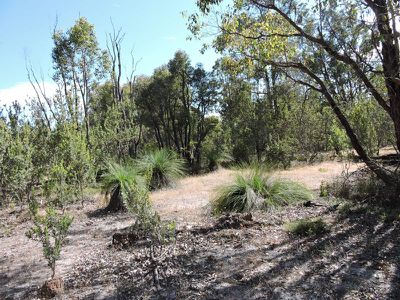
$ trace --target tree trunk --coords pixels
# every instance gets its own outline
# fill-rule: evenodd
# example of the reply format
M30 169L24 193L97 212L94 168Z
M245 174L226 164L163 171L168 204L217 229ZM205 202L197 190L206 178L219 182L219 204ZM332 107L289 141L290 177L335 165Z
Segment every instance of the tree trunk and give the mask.
M111 195L110 201L107 207L106 206L106 211L110 212L114 212L126 210L126 209L123 202L120 189L120 187L119 185Z
M391 28L390 23L392 20L394 23L394 15L390 16L389 13L389 8L394 8L389 6L391 2L384 0L378 0L376 1L367 1L368 5L372 8L376 17L376 22L381 38L380 40L382 49L381 51L382 57L382 64L386 88L388 93L390 106L390 110L389 112L394 124L397 150L400 150L400 85L399 81L400 73L400 65L398 36L395 28Z
M368 167L372 171L383 181L387 184L391 186L395 186L399 185L397 177L386 170L370 158L360 143L352 128L347 119L337 105L335 101L327 90L323 88L322 92L330 105L333 111L346 131L346 133L350 140L353 147L361 159Z

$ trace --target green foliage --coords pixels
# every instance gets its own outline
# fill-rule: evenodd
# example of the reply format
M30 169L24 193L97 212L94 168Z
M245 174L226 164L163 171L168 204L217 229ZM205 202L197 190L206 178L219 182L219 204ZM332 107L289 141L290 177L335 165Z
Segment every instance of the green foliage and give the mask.
M382 27L394 12L391 0L382 4L381 11L376 10L375 2L368 2L365 7L355 0L345 1L345 5L332 5L331 1L313 2L303 0L289 1L234 1L232 5L218 5L221 1L199 0L196 5L202 13L189 16L189 28L195 36L199 37L210 28L219 28L211 45L222 55L233 77L243 79L253 87L253 103L265 93L270 100L279 95L272 107L278 108L279 120L286 119L282 115L282 97L276 90L285 79L290 79L304 92L297 95L297 101L290 102L287 111L292 116L292 107L298 106L303 94L305 103L310 99L309 94L315 94L319 97L312 100L312 105L318 107L328 106L337 119L337 124L320 125L324 123L322 118L315 118L315 110L302 109L303 114L297 114L302 122L292 128L297 134L284 132L276 138L267 141L267 148L283 141L290 145L295 145L295 155L301 149L313 148L313 154L318 153L320 146L325 143L339 155L347 143L344 133L363 161L383 180L390 185L398 185L397 179L378 166L370 162L368 157L378 152L378 148L391 143L400 149L400 119L393 111L394 107L399 107L399 96L394 83L388 84L387 78L391 77L392 68L386 68L385 61L397 62L396 37L388 37L383 30L372 37L370 33L370 16L365 13L366 9L375 17L371 24L376 27ZM373 63L367 69L364 62L377 53L382 59ZM286 75L267 78L269 69L276 69L276 73ZM215 16L215 22L202 22L202 18L206 18L211 15ZM394 51L386 51L386 47L380 47L383 40ZM316 142L310 143L309 137ZM291 147L285 147L285 152ZM288 95L291 89L287 89Z
M322 181L320 185L320 197L328 197L329 195L329 184L328 184L324 181Z
M69 228L73 221L73 218L65 214L59 214L51 206L47 207L44 215L39 214L39 207L37 202L32 201L29 207L34 226L26 233L28 238L41 242L43 249L43 254L47 261L49 266L52 271L52 278L54 278L56 269L56 261L60 258L61 250L63 245Z
M115 88L111 82L108 82L97 87L92 98L92 104L93 114L91 117L93 123L92 128L92 152L95 163L99 165L110 160L116 160L122 157L136 157L144 130L138 119L139 117L135 101L132 100L133 95L127 87L123 88L123 98L120 102L114 99Z
M137 161L137 165L140 171L143 173L149 172L151 174L149 184L151 189L158 189L169 185L177 179L185 174L184 162L182 159L178 158L176 154L171 151L164 149L152 151L146 154Z
M134 215L136 219L135 224L129 229L141 238L149 238L154 243L163 243L168 241L174 237L175 229L175 224L170 222L163 222L157 212L153 210L149 197L148 187L148 183L151 177L149 172L143 175L139 173L135 166L128 164L124 166L116 163L109 163L106 173L102 175L103 191L107 194L111 194L111 197L120 197L128 211Z
M31 138L31 128L27 125L20 126L16 123L15 126L9 126L0 118L0 191L3 197L3 201L0 202L2 205L8 198L8 202L12 201L17 203L22 204L24 200L29 199L32 190L33 182L33 167L32 162L33 152Z
M48 170L47 179L44 185L47 198L56 204L62 207L73 202L80 197L83 198L83 189L92 179L93 175L92 160L87 148L86 140L81 133L75 130L73 125L61 124L52 134L48 146L51 150L51 163Z
M204 140L202 148L202 155L203 161L205 158L205 166L208 171L213 171L217 169L221 164L226 164L232 161L233 158L229 155L229 151L227 148L227 144L228 136L225 131L219 119L215 117L211 117L216 121L216 125Z
M212 202L213 210L215 213L230 212L247 212L261 207L264 200L261 195L263 188L264 183L262 177L257 175L246 177L242 175L238 175L235 179L234 183L220 188L218 195Z
M267 207L272 206L278 206L289 205L294 204L301 201L311 200L313 197L313 193L301 184L290 180L270 177L266 184L265 190L265 195L266 203Z
M329 148L334 150L335 151L337 155L341 156L342 155L342 151L349 148L349 145L348 138L344 130L340 127L334 122L331 126L328 138Z
M73 185L68 183L68 171L64 166L63 161L61 161L51 167L49 174L49 178L46 182L44 186L44 193L49 202L52 204L65 209L68 204L73 203L76 196L77 190Z
M102 189L106 196L110 195L111 198L116 197L120 199L128 210L136 205L137 202L141 202L148 197L147 184L145 178L140 175L138 170L132 164L122 165L111 162L107 166L107 171L102 176Z
M301 236L308 236L321 234L327 232L327 227L326 223L321 219L323 218L315 218L313 219L302 219L291 222L285 224L285 227L286 231L294 235Z
M377 120L371 120L371 110L375 108L373 102L369 101L358 101L352 108L350 114L350 118L354 123L354 129L361 142L365 147L369 155L376 154L378 150L377 133L374 124Z
M136 101L138 109L140 122L153 131L158 148L167 148L176 151L187 163L190 170L197 173L201 165L202 151L202 144L207 135L211 132L216 123L206 115L213 111L216 106L217 92L217 87L211 73L206 72L201 66L192 67L188 55L181 51L177 51L167 65L156 69L150 78L143 78L138 85L139 91Z
M376 102L369 100L358 100L351 108L349 117L353 124L354 129L360 141L365 148L369 155L378 154L379 148L393 144L393 128L388 115L383 112Z
M235 179L234 183L220 188L217 196L212 203L214 213L231 212L246 212L261 208L266 209L272 207L290 205L298 202L312 199L313 195L310 191L300 184L289 180L271 177L256 170L244 175L237 175Z

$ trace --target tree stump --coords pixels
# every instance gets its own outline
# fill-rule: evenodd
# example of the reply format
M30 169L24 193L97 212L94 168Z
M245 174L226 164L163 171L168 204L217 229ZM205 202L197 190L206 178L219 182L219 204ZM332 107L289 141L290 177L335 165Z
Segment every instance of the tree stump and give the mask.
M41 286L40 292L41 296L48 299L49 298L54 298L54 297L63 293L64 289L64 283L62 278L53 278L51 279L46 281L42 287Z

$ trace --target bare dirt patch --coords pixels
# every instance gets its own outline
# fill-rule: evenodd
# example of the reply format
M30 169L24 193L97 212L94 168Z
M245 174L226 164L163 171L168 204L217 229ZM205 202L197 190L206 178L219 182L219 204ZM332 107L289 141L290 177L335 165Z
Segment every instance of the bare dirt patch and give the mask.
M302 183L309 188L313 190L318 190L322 181L329 181L343 173L352 172L364 164L359 163L349 162L326 161L321 163L310 165L305 166L301 166L290 169L277 172L277 175Z

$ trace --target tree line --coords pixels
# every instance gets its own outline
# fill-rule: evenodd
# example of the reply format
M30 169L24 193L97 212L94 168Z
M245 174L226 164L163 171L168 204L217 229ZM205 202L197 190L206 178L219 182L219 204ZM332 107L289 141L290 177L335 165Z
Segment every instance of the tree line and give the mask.
M310 21L310 14L302 13L306 29L300 31L290 14L285 15L283 8L257 1L235 1L234 13L225 18L214 46L222 55L211 71L206 71L201 64L193 64L185 52L178 50L168 62L154 70L152 76L136 76L134 59L129 66L123 63L123 33L114 29L108 36L107 48L101 49L96 36L94 26L82 17L67 31L55 30L53 34L53 80L57 87L56 93L49 95L32 68L28 66L28 77L36 93L27 106L16 103L0 111L0 172L1 204L27 202L35 193L64 205L78 199L83 199L84 189L97 180L110 160L121 164L154 149L167 149L175 152L185 161L188 172L195 173L215 170L219 165L255 161L287 168L293 160L311 161L321 153L331 151L338 155L353 146L364 161L386 180L391 174L370 159L384 146L391 145L398 146L395 94L391 104L385 99L386 110L382 108L381 98L368 87L371 83L377 92L387 91L394 78L388 79L382 75L369 76L371 60L367 44L370 40L369 32L360 28L355 33L342 28L351 16L340 14L334 10L320 11L326 15L319 25ZM360 58L354 58L367 78L360 75L351 55L343 54L341 42L362 50ZM345 31L341 39L324 27L334 23ZM210 13L210 5L220 1L200 1L199 6L203 14ZM197 16L191 19L190 29L197 35L200 29ZM319 28L325 37L314 38L313 33L318 33ZM355 6L354 19L361 13ZM125 79L123 73L124 68L130 70ZM296 13L305 10L298 6Z

